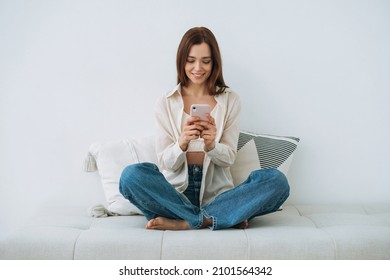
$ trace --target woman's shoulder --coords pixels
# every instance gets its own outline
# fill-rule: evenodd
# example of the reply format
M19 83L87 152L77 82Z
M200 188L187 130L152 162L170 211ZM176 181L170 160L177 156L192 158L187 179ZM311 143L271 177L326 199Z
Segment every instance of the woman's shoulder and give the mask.
M158 96L155 105L158 107L169 107L173 104L179 103L181 99L181 95L180 84L174 88L168 91L163 92L163 93Z
M172 89L166 92L165 92L164 96L167 98L175 95L181 95L181 85L180 83L178 84Z
M239 95L233 90L232 89L227 87L226 89L219 95L223 98L229 101L239 100L237 101L241 100L240 99Z
M226 88L223 93L222 93L217 97L216 97L218 102L225 105L228 112L234 112L239 113L241 109L241 103L239 95L233 90L230 88Z

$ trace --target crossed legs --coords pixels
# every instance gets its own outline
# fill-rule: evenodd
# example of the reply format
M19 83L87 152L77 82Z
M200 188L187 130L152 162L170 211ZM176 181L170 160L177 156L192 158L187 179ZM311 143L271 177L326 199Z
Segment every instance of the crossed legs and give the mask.
M143 212L148 221L146 225L146 229L165 230L183 230L205 228L219 229L233 227L243 229L247 229L251 218L276 211L287 198L289 193L289 187L285 176L275 169L259 170L252 172L248 179L240 185L219 195L210 203L200 208L194 205L182 194L178 192L167 182L165 178L155 165L150 163L141 163L128 166L123 172L120 181L120 192L131 202Z

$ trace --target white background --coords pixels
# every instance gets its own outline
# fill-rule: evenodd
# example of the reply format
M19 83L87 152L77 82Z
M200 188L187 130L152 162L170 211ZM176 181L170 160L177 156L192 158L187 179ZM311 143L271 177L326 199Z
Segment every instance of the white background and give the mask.
M42 212L84 213L89 206L105 200L97 174L83 173L82 166L90 144L152 134L154 129L153 108L156 97L176 86L175 58L178 44L185 31L194 26L208 26L218 38L223 58L225 82L242 98L242 129L261 133L301 137L301 141L289 173L291 188L290 203L364 203L390 201L389 157L390 153L389 109L390 45L390 5L388 1L350 0L311 1L207 0L190 1L174 0L66 0L46 1L0 0L0 233L14 224L16 216L21 220Z

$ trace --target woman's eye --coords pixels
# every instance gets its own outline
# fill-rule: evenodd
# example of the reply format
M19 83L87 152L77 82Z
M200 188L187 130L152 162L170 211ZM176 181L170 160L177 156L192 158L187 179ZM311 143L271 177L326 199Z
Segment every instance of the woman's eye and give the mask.
M187 60L187 63L194 63L196 61L192 60Z
M211 60L207 60L203 61L204 64L208 64L211 63Z

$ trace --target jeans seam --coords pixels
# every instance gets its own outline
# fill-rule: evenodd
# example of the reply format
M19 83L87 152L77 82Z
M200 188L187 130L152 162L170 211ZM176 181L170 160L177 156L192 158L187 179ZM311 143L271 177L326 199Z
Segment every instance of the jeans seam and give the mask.
M190 225L193 229L200 229L203 223L203 216L202 212L200 212L198 218L198 223L197 225L193 227Z

